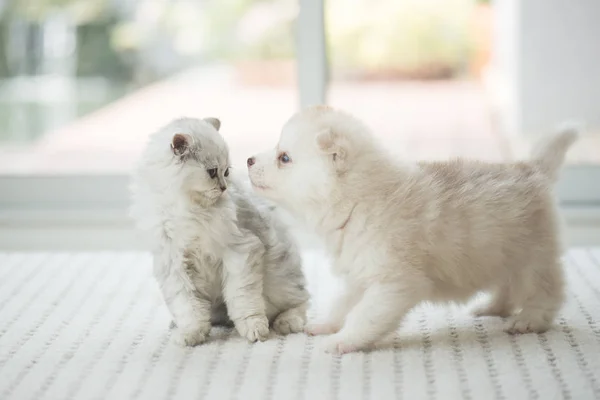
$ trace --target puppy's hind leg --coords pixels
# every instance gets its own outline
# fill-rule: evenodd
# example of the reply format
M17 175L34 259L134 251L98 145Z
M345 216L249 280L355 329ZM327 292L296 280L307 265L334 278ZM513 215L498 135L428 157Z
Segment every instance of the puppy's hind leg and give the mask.
M564 301L564 279L562 265L557 255L556 257L544 257L538 265L528 271L527 282L526 286L529 292L525 294L521 312L510 319L505 330L510 333L524 333L535 332L540 333L548 330L556 316Z

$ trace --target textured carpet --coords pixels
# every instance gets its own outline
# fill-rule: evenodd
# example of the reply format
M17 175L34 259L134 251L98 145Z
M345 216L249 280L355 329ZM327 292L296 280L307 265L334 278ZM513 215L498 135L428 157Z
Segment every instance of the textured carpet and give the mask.
M150 256L142 253L10 253L0 254L0 400L52 399L326 399L451 399L600 398L600 250L574 249L565 257L569 286L568 300L553 330L541 335L510 336L502 332L500 319L472 319L465 309L420 307L410 314L390 348L366 354L354 354L338 357L325 354L320 347L320 339L299 334L251 345L231 331L214 329L210 343L191 349L179 348L169 342L169 317L152 278ZM324 310L335 289L334 281L325 273L327 265L317 253L305 257L310 290L315 298L311 316Z

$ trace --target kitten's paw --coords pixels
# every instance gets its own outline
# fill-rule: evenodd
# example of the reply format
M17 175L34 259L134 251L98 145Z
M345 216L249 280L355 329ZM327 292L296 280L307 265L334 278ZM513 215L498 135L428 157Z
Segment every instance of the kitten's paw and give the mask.
M281 335L286 335L294 333L302 332L304 328L305 322L305 318L297 313L291 312L284 312L276 317L273 323L273 330L277 333Z
M311 324L307 325L304 329L305 333L313 336L324 335L329 335L337 333L339 330L339 328L333 324L327 323L321 324Z
M172 332L171 338L174 343L178 345L183 347L190 346L195 346L201 344L206 341L210 330L210 328L204 328L192 330L183 330L178 328L174 328Z
M336 334L328 337L324 340L323 344L325 352L336 355L341 355L353 352L359 351L360 349L339 335Z
M269 324L266 316L253 316L236 322L235 325L240 335L248 339L250 342L263 341L267 339L269 334Z
M527 333L542 333L548 330L550 326L550 324L547 320L542 317L537 316L533 317L529 315L523 315L519 314L511 318L507 324L505 328L505 332L512 334Z

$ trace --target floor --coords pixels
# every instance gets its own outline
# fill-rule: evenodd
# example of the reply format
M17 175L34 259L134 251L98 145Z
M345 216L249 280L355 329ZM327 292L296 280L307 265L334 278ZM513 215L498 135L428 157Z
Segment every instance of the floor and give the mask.
M223 121L222 132L230 146L234 165L243 165L244 160L252 153L275 146L282 124L297 108L298 91L292 87L268 87L239 85L233 72L225 68L192 70L174 78L149 86L48 134L41 140L26 148L0 147L0 174L87 174L128 173L132 168L149 134L175 117L186 116L200 117L217 116ZM493 161L511 160L529 146L527 141L518 143L502 136L496 131L489 113L486 95L477 81L442 81L435 82L333 82L329 94L329 104L353 113L366 122L386 145L400 156L409 159L436 159L457 156L473 157ZM570 163L600 163L600 135L591 135L578 144L569 155Z
M565 257L565 269L568 279L568 299L552 330L540 335L511 336L502 332L502 321L498 319L473 319L464 308L419 307L409 315L393 341L382 343L377 351L337 357L326 354L321 349L321 339L298 334L285 337L274 337L263 343L251 345L230 330L214 329L210 341L202 346L185 349L177 347L169 341L169 317L151 275L151 260L149 254L128 252L62 253L0 253L0 398L4 400L83 399L167 399L185 398L208 399L445 399L589 399L600 398L600 293L600 248L573 248ZM305 252L304 264L313 302L309 317L314 318L326 310L337 285L327 272L327 264L318 252Z

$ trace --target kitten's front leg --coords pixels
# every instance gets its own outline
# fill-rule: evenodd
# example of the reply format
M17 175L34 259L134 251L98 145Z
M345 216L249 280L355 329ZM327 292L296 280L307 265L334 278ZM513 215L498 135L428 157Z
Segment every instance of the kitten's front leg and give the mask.
M224 295L229 315L240 335L252 342L266 340L269 334L269 323L265 313L265 306L262 294L263 290L263 278L255 257L229 250L224 258Z
M172 268L162 280L157 276L165 302L171 313L174 320L175 327L172 334L172 340L176 343L183 346L194 346L203 343L209 335L211 327L210 319L211 315L211 302L200 297L186 275L185 269L182 265L180 268Z

